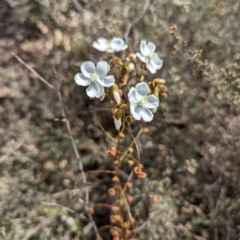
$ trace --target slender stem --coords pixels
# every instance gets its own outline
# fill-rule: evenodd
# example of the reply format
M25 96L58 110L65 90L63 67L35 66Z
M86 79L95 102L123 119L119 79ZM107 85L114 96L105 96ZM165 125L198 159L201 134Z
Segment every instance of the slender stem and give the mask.
M129 148L133 146L135 143L137 139L141 134L142 133L142 129L140 129L138 133L129 146ZM128 150L124 150L126 151L124 152L119 160L122 161L127 154L128 152Z
M83 184L85 187L85 199L84 204L85 210L89 219L91 222L95 232L96 236L99 237L99 235L97 227L91 215L88 211L89 195L89 189L88 189L86 176L84 171L80 156L77 149L76 144L74 140L70 124L65 112L62 97L60 90L61 89L58 89L49 83L32 68L26 63L18 56L16 54L12 53L13 56L24 66L31 72L41 81L50 88L54 90L57 94L58 99L61 105L61 113L65 120L66 127L69 135L70 136L71 144L72 145L75 156L78 161L79 165L79 169L82 175L83 179Z

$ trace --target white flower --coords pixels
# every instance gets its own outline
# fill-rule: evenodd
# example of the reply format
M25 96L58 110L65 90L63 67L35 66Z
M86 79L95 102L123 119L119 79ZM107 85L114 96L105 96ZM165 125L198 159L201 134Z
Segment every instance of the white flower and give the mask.
M153 118L153 114L151 110L148 109L155 109L157 108L159 104L159 100L156 96L152 94L148 95L150 92L149 86L145 82L141 82L136 85L137 86L131 88L128 94L128 98L130 103L130 112L132 115L134 119L139 120L142 118L145 122L151 122Z
M106 52L111 53L124 50L129 46L126 44L125 44L123 39L119 37L114 37L113 39L109 40L105 39L107 38L100 37L100 38L93 42L92 46L98 50L102 52Z
M156 46L153 42L149 41L148 44L146 40L142 40L140 46L140 52L138 52L137 51L136 56L140 58L141 61L146 63L146 66L149 71L153 74L157 73L156 72L156 70L158 70L162 67L163 63L163 60L161 59L157 53L154 53Z
M99 61L96 66L93 62L89 61L82 63L80 70L81 68L81 73L77 73L74 78L76 84L83 86L88 86L86 90L88 96L92 98L97 97L95 98L99 98L103 95L104 91L104 87L110 87L114 84L115 80L113 75L107 75L108 71L109 72L110 68L109 64L105 61Z

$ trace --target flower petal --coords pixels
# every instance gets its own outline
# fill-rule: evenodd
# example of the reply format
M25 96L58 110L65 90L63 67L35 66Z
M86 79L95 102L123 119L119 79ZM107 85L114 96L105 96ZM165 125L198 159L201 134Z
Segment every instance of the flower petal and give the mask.
M109 64L105 61L100 61L97 63L96 72L100 79L101 78L103 77L106 76L110 69L110 68Z
M156 46L153 42L149 41L147 44L147 51L150 53L148 54L153 54L156 48Z
M137 100L135 94L136 90L133 86L128 93L128 98L130 103L137 103Z
M149 94L150 92L150 90L148 84L145 82L140 82L142 83L138 83L135 88L136 88L137 94L138 92L141 96L145 96Z
M100 84L105 87L110 87L115 83L115 79L113 75L108 75L103 78L98 80L99 84Z
M96 97L98 94L100 90L99 88L99 84L95 83L91 83L87 88L86 91L88 96L92 98Z
M139 120L141 119L140 111L141 107L140 107L136 104L131 104L130 107L130 112L133 116L134 119Z
M156 69L158 70L162 68L163 64L163 60L157 55L159 54L154 54L154 55L153 59L152 57L150 61L151 63L155 68Z
M157 72L154 65L153 65L151 61L147 62L146 66L149 71L153 74L155 74Z
M159 100L155 95L151 94L147 96L147 102L144 103L144 107L152 109L157 108L159 105Z
M147 47L147 41L146 40L142 40L140 44L140 52L143 54L141 55L148 56L149 53Z
M140 111L139 112L142 118L145 122L149 122L152 121L153 117L153 114L149 109L145 108L140 108Z
M87 61L85 62L81 65L81 69L82 73L86 76L85 77L91 78L91 76L94 72L96 68L93 62L91 61Z
M88 78L84 76L85 75L81 73L77 73L74 78L75 81L77 85L85 86L89 86L91 84L91 80Z
M98 84L99 90L96 96L98 98L100 98L104 93L104 87L101 85L97 83L96 82L97 86Z
M146 63L148 60L149 59L142 54L143 53L137 52L136 55L141 61Z
M129 45L125 44L123 39L119 37L114 37L112 40L111 45L113 50L114 49L116 51L120 51L125 50L128 46Z
M101 38L103 37L99 38L95 41L93 42L92 46L98 50L104 52L105 52L109 45L109 41L105 38Z
M112 118L114 118L114 122L116 130L119 130L121 126L121 118L117 119L114 117Z

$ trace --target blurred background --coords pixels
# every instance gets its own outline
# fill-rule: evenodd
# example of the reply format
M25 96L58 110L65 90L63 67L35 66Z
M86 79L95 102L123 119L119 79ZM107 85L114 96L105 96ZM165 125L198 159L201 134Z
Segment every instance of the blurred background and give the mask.
M236 0L210 0L206 1L188 0L110 0L2 0L0 7L0 208L0 239L12 240L43 239L78 239L89 240L93 239L91 224L76 214L71 214L63 209L44 205L43 202L54 202L70 208L79 213L83 211L81 204L77 200L77 196L84 196L84 187L81 183L81 175L74 155L65 124L61 118L61 110L56 93L41 82L12 56L12 52L18 55L50 83L55 86L61 85L61 91L65 108L90 186L90 204L94 209L93 218L99 228L109 223L109 210L102 207L97 207L97 203L112 203L106 192L111 184L110 177L106 174L90 174L90 170L109 169L111 162L105 152L112 144L96 123L99 119L108 132L116 134L110 112L96 112L97 107L110 108L106 101L89 100L83 88L76 85L73 78L83 61L90 60L97 62L103 55L90 46L96 38L119 36L124 38L133 52L138 51L141 39L146 39L154 42L164 61L164 66L154 77L165 78L168 89L168 98L161 102L153 122L146 124L132 123L133 134L142 126L149 127L150 133L140 136L139 143L142 162L148 177L144 179L134 179L130 194L135 197L130 206L138 227L145 223L145 229L139 235L139 239L160 240L191 239L234 240L240 238L240 123L239 112L240 94L240 33L239 29L240 11L240 2ZM102 232L102 238L107 240L111 238L108 232Z

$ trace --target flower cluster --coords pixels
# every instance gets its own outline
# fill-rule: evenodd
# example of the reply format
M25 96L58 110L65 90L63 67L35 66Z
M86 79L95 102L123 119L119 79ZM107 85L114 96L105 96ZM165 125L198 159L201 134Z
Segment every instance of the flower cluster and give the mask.
M146 68L151 74L155 74L163 66L163 62L158 53L155 52L156 46L153 42L144 40L141 41L140 46L140 51L135 53L129 53L126 58L126 51L121 56L125 54L125 58L121 58L117 57L117 52L126 50L129 47L128 46L121 37L115 37L110 40L101 37L94 41L92 45L97 50L111 54L115 53L115 56L109 55L111 61L99 61L96 65L91 61L83 62L80 68L81 72L77 73L74 78L76 84L83 86L87 86L86 91L87 95L91 98L99 98L103 99L105 96L109 96L112 103L115 103L112 112L116 129L119 130L125 122L129 122L133 119L148 122L152 121L155 113L159 105L159 98L163 99L163 88L164 90L164 97L166 97L166 87L164 86L165 80L157 78L151 81L143 82ZM125 110L129 108L130 115L126 115ZM128 102L124 96L128 96Z

